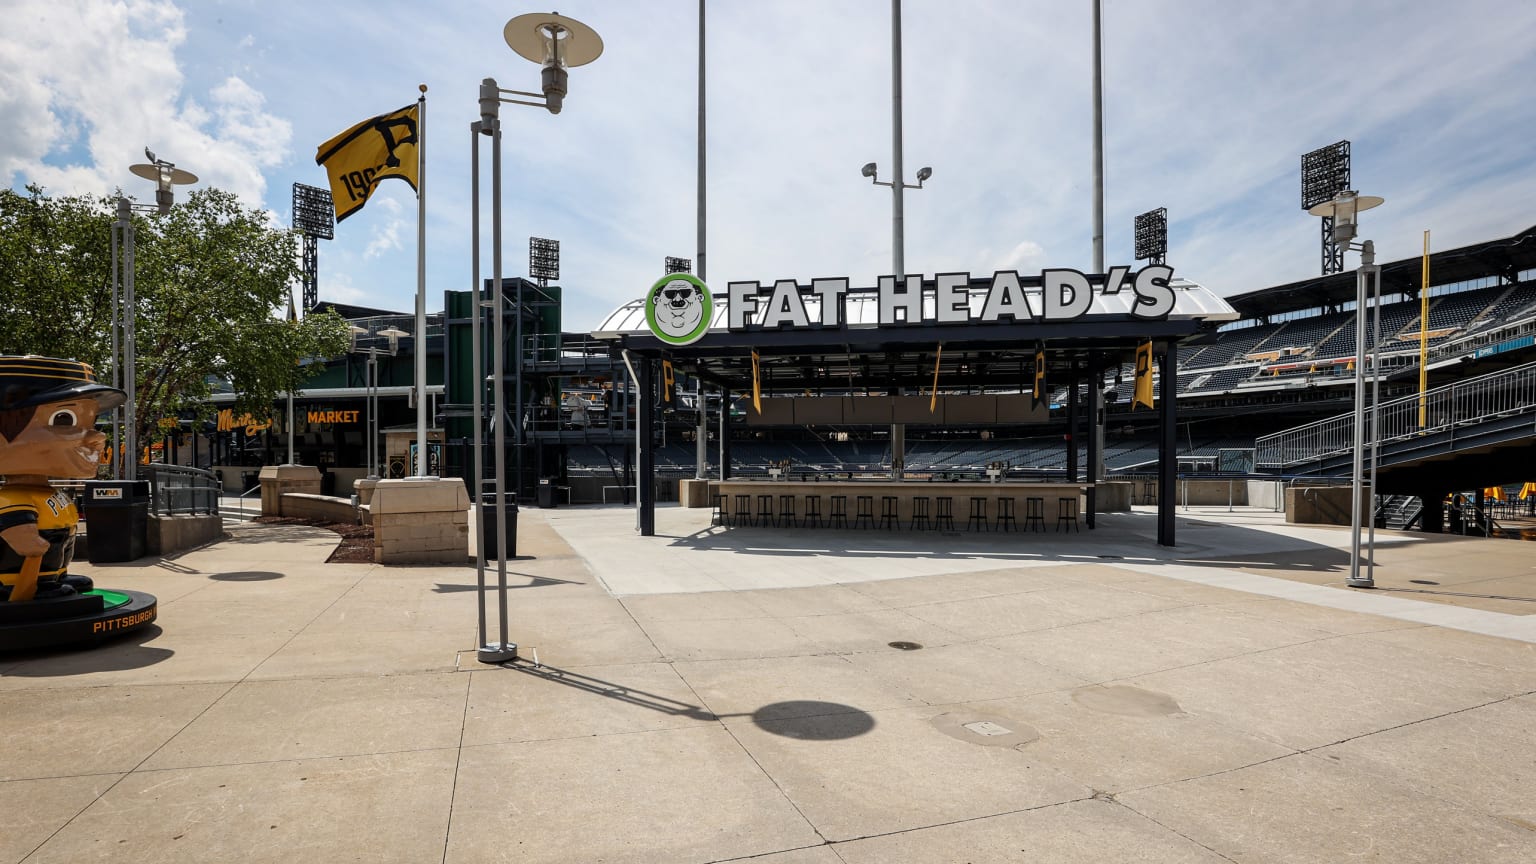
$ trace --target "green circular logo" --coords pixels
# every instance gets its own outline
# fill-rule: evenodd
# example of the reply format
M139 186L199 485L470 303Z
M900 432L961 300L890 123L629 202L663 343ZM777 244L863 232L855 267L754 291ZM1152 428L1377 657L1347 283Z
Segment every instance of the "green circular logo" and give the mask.
M704 282L691 274L678 273L666 275L654 283L645 300L646 320L653 334L662 341L674 345L688 345L703 337L710 327L714 309L712 295Z

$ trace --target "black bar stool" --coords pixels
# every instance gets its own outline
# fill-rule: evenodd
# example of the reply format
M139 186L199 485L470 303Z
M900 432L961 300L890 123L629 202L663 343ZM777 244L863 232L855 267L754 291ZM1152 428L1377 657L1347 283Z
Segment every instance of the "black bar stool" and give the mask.
M918 496L913 498L911 529L916 531L919 527L926 529L933 527L929 517L929 503L930 499L926 496Z
M847 527L846 495L834 495L830 497L831 507L827 523L832 527L843 528Z
M712 525L726 526L729 525L729 516L726 508L724 496L718 493L714 493L711 497L711 505L714 511L711 521Z
M981 530L990 530L987 518L985 497L970 497L970 512L968 522L968 531L972 529L979 524Z
M784 526L793 527L795 524L795 494L779 494L779 524Z
M854 523L856 528L862 525L867 528L873 527L873 495L859 495L856 499L857 510Z
M1010 496L1000 496L997 501L997 510L996 523L999 530L1008 531L1017 530L1014 505L1014 498Z
M1043 532L1043 497L1027 497L1026 502L1026 521L1025 528Z
M879 527L889 530L899 528L898 496L882 496L882 513Z
M936 503L935 527L941 530L955 531L952 509L952 496L936 496Z
M761 526L771 525L775 524L774 512L774 499L772 494L758 494L757 524Z
M751 501L751 496L748 494L736 494L735 501L734 524L739 526L752 524Z
M1078 497L1063 497L1058 499L1058 517L1056 531L1061 532L1063 523L1070 524L1074 530L1080 532L1078 525Z
M803 527L818 527L821 521L820 496L809 494L805 496L804 516L801 523Z

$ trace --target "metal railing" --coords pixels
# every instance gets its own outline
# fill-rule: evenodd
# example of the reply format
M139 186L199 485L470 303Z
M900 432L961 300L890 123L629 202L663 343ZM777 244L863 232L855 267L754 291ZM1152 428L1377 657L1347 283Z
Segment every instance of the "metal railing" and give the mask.
M1384 444L1442 432L1518 414L1536 412L1536 362L1380 403L1377 408L1378 443ZM1353 412L1259 438L1255 443L1257 465L1265 468L1282 469L1352 452L1354 436ZM1424 420L1420 423L1421 407Z
M196 514L218 514L222 486L217 475L209 471L190 467L153 463L143 469L142 476L151 482L151 512L157 515Z

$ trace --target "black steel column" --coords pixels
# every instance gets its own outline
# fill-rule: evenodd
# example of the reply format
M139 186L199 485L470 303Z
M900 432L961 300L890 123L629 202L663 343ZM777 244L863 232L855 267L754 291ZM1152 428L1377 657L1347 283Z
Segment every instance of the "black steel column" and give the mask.
M1176 410L1177 382L1176 368L1177 358L1177 345L1173 341L1162 345L1159 370L1160 390L1158 404L1160 427L1158 498L1158 545L1175 547L1175 522L1177 470L1177 414Z
M731 476L730 427L730 392L728 388L722 388L720 410L721 414L719 427L720 473L721 481L729 480Z
M1419 493L1422 502L1419 530L1430 533L1441 533L1445 530L1444 507L1443 502L1447 492L1443 490L1424 490Z
M1068 412L1067 427L1067 482L1074 483L1078 481L1077 437L1078 425L1078 367L1077 360L1072 360L1070 365L1069 378Z
M639 511L639 532L641 536L655 536L655 494L654 425L653 361L648 358L635 358L639 361L637 372L639 378L636 390L636 417L638 429L637 480Z
M1087 392L1087 447L1086 478L1088 485L1085 495L1086 499L1086 524L1091 529L1095 528L1096 504L1096 484L1102 479L1098 475L1097 468L1099 464L1099 428L1102 423L1103 416L1101 392L1102 388L1102 361L1098 355L1094 355L1088 363Z

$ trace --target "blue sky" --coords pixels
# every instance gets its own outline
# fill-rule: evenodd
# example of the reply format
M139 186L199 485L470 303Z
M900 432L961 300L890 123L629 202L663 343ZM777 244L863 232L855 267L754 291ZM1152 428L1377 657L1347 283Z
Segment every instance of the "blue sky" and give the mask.
M1536 3L1494 0L1442 4L1105 0L1106 263L1131 263L1133 215L1163 205L1170 211L1170 262L1180 274L1228 295L1303 278L1318 272L1318 221L1299 210L1299 154L1341 139L1352 141L1354 186L1388 201L1362 220L1384 261L1417 254L1426 228L1438 249L1509 235L1536 223L1536 98ZM313 158L319 143L359 120L406 105L428 84L428 309L441 309L443 290L470 287L469 132L479 79L490 76L509 89L538 89L538 68L509 51L500 34L508 17L542 8L491 3L5 0L7 26L0 40L0 174L13 189L34 181L57 193L129 193L150 201L150 185L127 172L146 146L289 225L292 182L327 185ZM892 165L889 0L708 0L708 281L846 276L864 285L891 269L891 194L858 175L864 162ZM1087 1L904 0L903 15L905 161L908 177L930 164L933 180L905 197L907 272L1023 270L1091 265L1091 4ZM607 50L593 65L573 69L563 114L513 105L503 108L507 276L524 273L530 234L561 240L566 329L586 330L659 277L664 256L695 257L696 0L582 0L558 8L601 33ZM406 184L390 181L319 250L321 298L409 311L415 294L415 200Z

